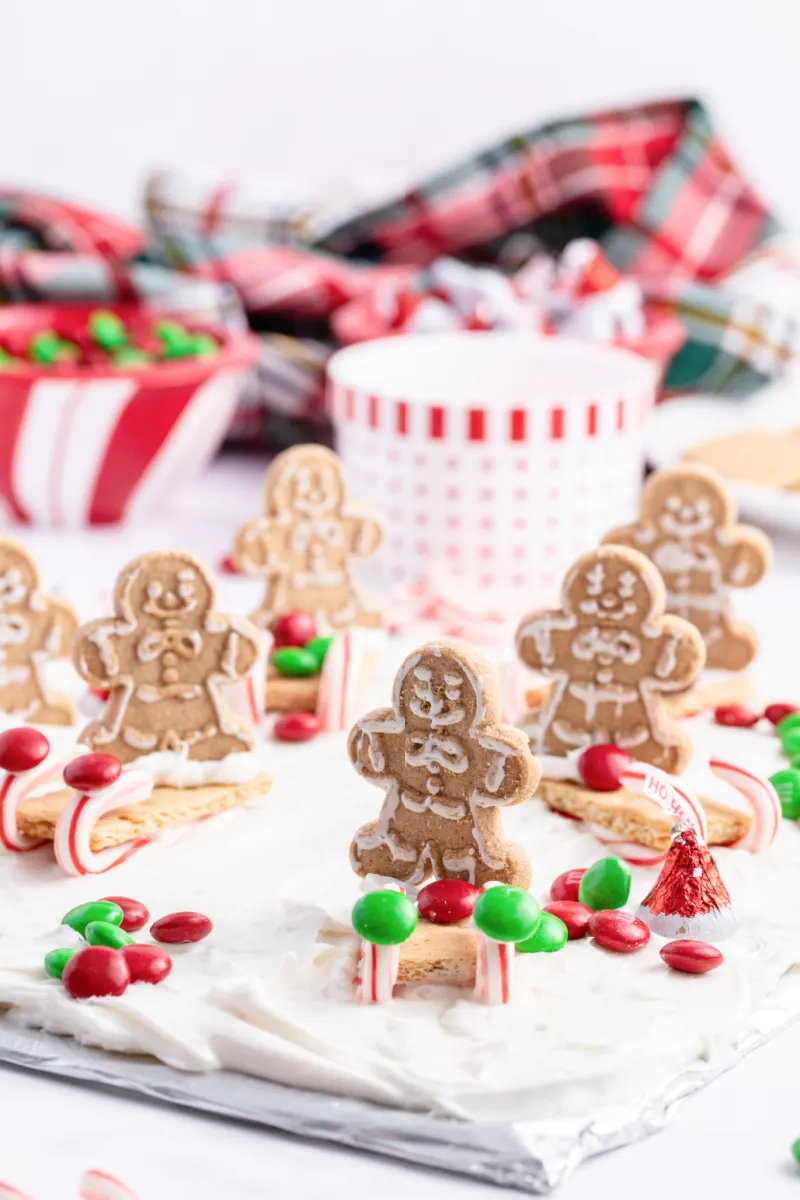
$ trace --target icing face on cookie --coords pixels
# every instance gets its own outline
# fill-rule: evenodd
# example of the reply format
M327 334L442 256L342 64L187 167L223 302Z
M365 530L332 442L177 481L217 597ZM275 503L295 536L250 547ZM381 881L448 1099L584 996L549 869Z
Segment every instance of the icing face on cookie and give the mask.
M15 608L22 604L35 585L35 581L32 577L28 565L17 559L16 563L13 559L11 563L0 575L0 611Z
M730 519L729 506L719 491L702 478L688 479L679 492L668 481L658 482L651 492L655 522L661 531L680 540L688 540L704 536Z
M140 608L142 613L168 625L175 625L188 619L192 622L201 620L211 607L212 595L209 583L195 568L179 561L171 567L169 576L154 578L143 574L133 582L130 599L132 606Z
M329 460L311 461L288 466L282 473L274 488L274 497L276 505L290 509L306 517L316 517L340 509L344 498L344 488L339 464Z
M433 729L446 729L457 732L468 729L474 722L479 705L474 683L463 672L444 659L421 663L410 667L401 683L398 703L407 713L409 726L429 726Z
M573 571L565 581L565 602L576 616L580 625L595 625L599 623L629 624L634 621L646 621L652 613L655 599L649 576L625 564L621 566L611 561L597 559Z

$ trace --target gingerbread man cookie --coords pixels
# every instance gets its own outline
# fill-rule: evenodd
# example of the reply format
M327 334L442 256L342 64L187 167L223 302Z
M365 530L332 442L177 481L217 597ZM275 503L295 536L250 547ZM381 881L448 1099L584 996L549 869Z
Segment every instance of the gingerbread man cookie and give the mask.
M757 649L757 636L752 627L734 618L729 597L729 588L754 586L764 575L772 558L769 540L753 527L735 524L736 509L721 476L710 467L694 465L666 469L653 474L644 486L639 522L608 532L603 542L629 546L649 557L663 576L667 594L667 610L691 621L705 637L708 667L741 670L753 660Z
M439 641L421 647L406 658L394 680L393 707L370 712L355 725L348 738L349 755L358 773L386 793L379 818L358 830L351 847L352 866L358 875L377 874L417 885L431 873L438 878L463 878L479 886L492 880L527 888L530 881L530 864L524 849L503 837L500 809L533 797L541 773L522 732L499 724L499 688L492 667L475 653Z
M74 719L74 708L68 697L52 694L48 689L45 677L45 665L56 656L67 656L78 622L76 612L62 600L44 595L39 590L38 571L32 559L22 545L12 539L1 539L0 544L0 711L21 719L40 724L70 725Z
M704 664L705 652L702 637L694 626L675 615L665 615L665 588L657 571L646 557L625 547L609 544L579 558L565 577L559 610L534 612L523 619L517 632L517 650L525 663L554 681L541 707L523 719L534 752L562 756L596 743L613 743L628 750L634 757L672 773L679 772L687 763L691 748L689 740L666 718L661 695L688 687Z
M84 729L81 740L95 750L115 755L123 764L155 751L182 751L189 759L218 760L234 752L252 750L254 743L253 729L234 715L225 698L225 687L246 676L257 661L260 633L247 619L216 613L213 578L204 566L186 552L156 552L139 557L123 569L115 585L113 618L95 620L81 627L75 641L73 659L79 674L92 686L111 691L103 714Z
M232 557L244 572L265 577L266 591L260 608L250 616L259 627L269 627L278 616L296 610L313 613L322 625L336 629L352 625L379 625L378 614L366 611L352 574L352 560L373 554L383 537L377 522L347 506L341 460L330 450L319 445L300 445L279 454L268 471L265 483L265 515L246 523L237 533Z

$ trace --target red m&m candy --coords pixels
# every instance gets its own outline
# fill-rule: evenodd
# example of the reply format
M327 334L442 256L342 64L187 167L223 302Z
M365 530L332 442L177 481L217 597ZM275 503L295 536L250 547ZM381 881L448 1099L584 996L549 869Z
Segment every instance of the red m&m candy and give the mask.
M300 742L310 740L320 732L320 721L314 713L306 712L288 712L278 717L273 728L273 735L279 740L291 742Z
M37 730L29 727L21 727L0 733L0 768L12 774L17 774L31 770L44 761L50 750L49 740Z
M132 933L143 927L147 922L150 915L148 910L144 904L132 898L116 896L103 897L104 901L115 904L122 910L123 916L120 926L125 932Z
M797 706L789 703L774 703L767 706L764 710L763 716L773 725L776 726L786 717L799 711Z
M578 901L578 893L581 880L586 873L586 869L573 869L558 876L551 885L550 896L552 901Z
M617 791L621 786L620 779L621 775L633 761L632 756L625 750L613 744L598 744L587 748L579 757L577 761L578 770L583 782L588 788L598 791Z
M185 944L201 941L210 934L213 928L212 921L205 915L189 911L184 911L166 915L155 922L150 929L151 936L157 941L169 944Z
M134 944L124 947L121 951L129 968L131 983L141 982L152 984L157 984L167 977L172 968L172 961L169 955L159 946L144 944Z
M304 647L306 643L317 636L317 627L314 617L309 613L301 611L295 611L278 618L272 629L275 648L295 646L296 647Z
M101 753L90 753L76 758L65 767L63 775L65 784L79 792L89 792L101 790L112 785L120 776L122 768L120 762L112 755Z
M587 927L587 933L604 948L620 953L630 953L640 949L650 941L650 931L644 923L632 914L618 910L602 910L593 913Z
M757 724L761 716L741 704L732 704L717 707L714 711L714 719L717 724L733 727L749 728Z
M586 935L589 922L594 915L594 910L576 901L568 900L555 900L544 906L543 911L559 918L567 928L568 940L576 940L582 938Z
M431 922L443 924L453 923L471 917L476 899L480 893L478 888L466 881L454 879L443 879L434 881L422 888L417 897L418 910L421 916Z
M706 942L687 939L671 941L660 949L660 957L672 969L691 974L701 974L709 972L722 964L724 956L720 950Z
M131 980L129 968L124 956L120 951L104 946L88 946L72 956L65 966L62 978L68 994L75 999L82 999L105 996L119 996L124 993Z

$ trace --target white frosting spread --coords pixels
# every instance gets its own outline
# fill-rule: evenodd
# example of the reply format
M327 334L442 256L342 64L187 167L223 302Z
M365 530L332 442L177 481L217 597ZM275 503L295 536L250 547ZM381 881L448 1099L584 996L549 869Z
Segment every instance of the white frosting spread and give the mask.
M239 784L251 781L262 767L256 751L231 753L220 760L203 760L189 759L186 752L168 751L159 751L139 756L132 765L151 771L155 784L177 787L193 787L209 784Z
M586 1112L589 1107L634 1100L659 1085L668 1074L698 1059L724 1062L755 1011L778 1002L778 981L800 961L800 916L796 902L800 857L800 828L784 821L774 847L762 857L731 849L714 851L740 920L737 934L724 944L724 967L696 981L663 968L656 936L641 953L623 958L599 953L588 941L571 943L559 954L520 956L512 1002L499 1010L473 1002L470 991L423 985L384 1005L357 1006L352 984L359 942L349 928L349 912L361 888L347 861L347 844L358 826L378 815L379 793L352 772L340 734L317 738L312 751L275 742L255 753L276 779L267 799L184 830L178 852L167 838L144 849L100 882L63 876L48 850L0 859L0 1004L11 1006L10 1021L63 1033L112 1051L151 1055L181 1070L235 1069L287 1084L465 1116L525 1120ZM60 984L43 976L42 959L49 948L78 945L76 934L56 923L69 907L110 891L140 898L155 915L184 908L206 912L215 922L214 934L201 945L173 948L174 971L161 986L133 985L122 998L72 1002ZM529 851L534 869L533 891L543 902L557 874L602 858L603 849L583 826L560 818L534 799L504 812L505 832ZM716 727L697 720L699 755L713 751L766 774L785 765L773 734ZM656 879L654 869L634 868L631 906L634 910Z

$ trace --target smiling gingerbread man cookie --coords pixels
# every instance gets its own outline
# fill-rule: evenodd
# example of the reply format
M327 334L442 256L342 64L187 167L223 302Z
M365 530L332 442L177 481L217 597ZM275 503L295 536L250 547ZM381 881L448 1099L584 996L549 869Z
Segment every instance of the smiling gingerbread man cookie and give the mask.
M721 476L711 468L699 465L670 468L654 473L644 486L639 522L610 531L603 542L633 547L650 558L662 575L667 590L667 610L691 621L701 631L707 647L707 667L741 670L751 662L757 650L757 636L753 628L735 618L730 601L730 589L754 586L764 575L772 558L769 540L753 527L736 524L736 508Z
M378 522L348 506L341 461L331 450L319 445L300 445L279 454L268 471L265 484L265 515L247 523L237 532L232 558L245 573L265 577L266 591L261 606L250 617L261 627L269 627L279 615L299 610L312 613L322 626L335 629L355 625L379 625L379 615L367 611L353 575L353 560L373 554L383 537Z
M476 653L435 641L408 655L395 678L392 707L369 712L350 732L348 746L351 760L361 776L384 791L385 797L379 818L358 830L351 847L352 866L359 875L378 874L414 885L428 877L465 879L479 886L491 880L527 888L532 872L524 849L504 839L500 809L533 797L541 773L523 732L499 724L499 689L493 669Z
M39 589L39 577L34 561L22 545L11 539L0 539L0 711L19 719L41 724L70 725L74 719L74 708L69 698L51 693L44 674L49 661L60 656L68 656L71 642L78 625L77 615L70 605L60 599L45 595Z
M104 713L85 728L79 740L126 763L155 751L180 751L197 760L219 760L231 753L251 750L255 742L253 728L235 716L225 697L225 687L245 677L257 661L260 633L247 619L214 612L215 593L211 574L193 556L182 552L153 552L134 560L118 575L114 595L114 617L90 621L77 632L72 659L78 672L90 685L110 692Z
M652 563L636 551L610 544L579 558L564 579L560 609L535 612L524 618L517 631L517 648L522 661L553 681L542 706L522 720L534 752L563 756L597 743L615 743L637 758L672 773L681 771L688 761L691 745L663 711L662 694L687 688L704 664L705 648L698 630L685 620L665 612L665 588Z

